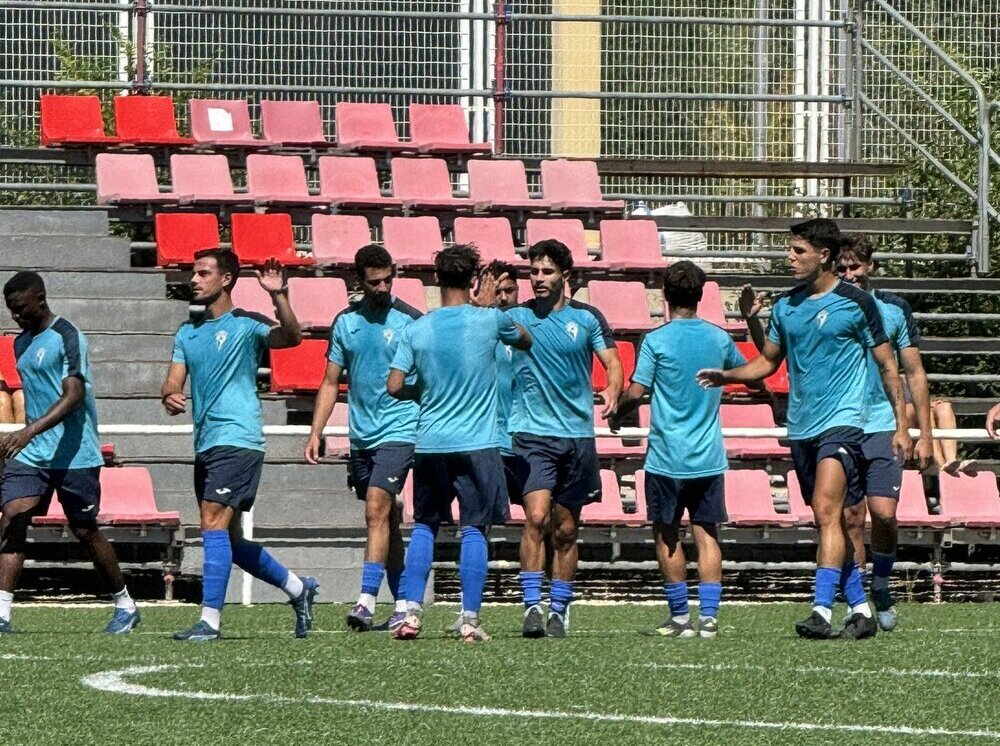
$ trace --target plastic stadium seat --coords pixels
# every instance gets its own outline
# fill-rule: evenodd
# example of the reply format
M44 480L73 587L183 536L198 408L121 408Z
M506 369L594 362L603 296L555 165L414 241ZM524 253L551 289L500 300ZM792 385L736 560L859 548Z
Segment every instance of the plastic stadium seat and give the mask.
M615 344L618 350L623 369L623 389L628 387L636 366L636 348L632 342L624 341L616 341ZM607 387L607 377L606 370L595 353L592 362L592 385L595 393L602 391Z
M382 219L383 245L390 253L398 266L413 267L432 267L434 263L434 254L443 247L438 219L430 216L412 217L390 217Z
M148 154L99 153L96 158L97 204L124 204L157 205L178 203L185 200L189 200L191 195L187 194L160 191L153 157Z
M433 158L393 158L391 162L391 171L393 186L393 196L401 200L405 206L427 209L458 209L471 210L476 204L469 198L453 196L450 174L446 160Z
M173 266L188 266L194 263L194 254L201 250L219 247L220 241L218 221L214 213L158 213L155 217L155 232L157 248L157 265L162 267Z
M317 264L353 267L356 250L373 242L367 218L359 215L339 215L313 214L312 219L312 241L313 257Z
M423 313L427 312L427 306L425 289L423 283L417 278L401 278L397 277L393 279L392 294L415 309Z
M602 457L620 457L635 456L640 457L646 455L647 443L646 439L631 440L627 445L622 438L602 437L596 439L597 454ZM638 413L639 427L648 428L650 423L650 405L640 405ZM595 404L593 408L594 423L595 427L602 428L608 427L608 422L602 418L603 404Z
M962 474L953 476L943 472L939 474L941 518L948 520L950 524L978 528L991 528L1000 527L1000 501L995 473L988 471L984 471L974 476Z
M510 503L509 508L510 519L509 519L508 524L515 524L520 525L524 523L526 519L523 506L515 503Z
M774 394L788 394L788 385L787 362L783 359L778 370L771 376L767 378L763 382L766 390ZM734 343L748 362L760 354L753 342L745 341ZM751 389L742 384L729 384L725 386L725 393L732 394L751 393Z
M344 280L332 277L293 277L288 280L289 298L293 311L303 328L329 328L335 316L348 306L348 295Z
M84 96L47 94L40 97L40 142L42 146L87 145L108 145L117 143L119 139L105 134L101 103L97 95Z
M336 140L339 147L349 150L366 150L402 152L412 149L409 145L402 143L398 137L391 107L386 103L363 103L337 102L335 113Z
M276 322L276 318L273 302L268 292L261 287L255 276L247 274L242 276L233 288L232 295L233 306L244 310L260 314Z
M795 518L787 514L778 513L775 509L771 492L768 473L762 470L730 470L725 473L725 501L729 519L728 524L738 526L795 526Z
M234 213L231 217L232 247L243 265L261 265L269 258L276 258L285 266L313 265L314 261L311 257L301 257L296 253L290 215L281 213L260 214L250 213Z
M13 390L22 388L22 383L16 367L16 359L14 353L14 341L15 337L11 335L0 335L0 376L9 389Z
M176 192L191 196L184 200L194 204L253 204L254 200L252 195L245 193L234 193L227 157L223 155L191 154L172 154L170 160L172 181Z
M635 485L635 493L636 513L629 517L637 524L643 524L649 522L647 510L645 491L645 471L640 469L634 473Z
M116 467L102 469L100 474L101 492L101 506L98 521L104 525L153 525L165 527L177 527L180 523L180 515L177 511L164 512L157 509L150 472L145 467ZM33 522L37 525L63 525L68 522L58 500L53 498L45 515L36 517Z
M257 139L254 135L247 100L189 99L190 126L192 135L197 142L219 146L228 146L244 148L253 148L266 147L272 144L265 140Z
M271 372L271 391L275 393L292 392L316 392L322 382L325 374L328 345L327 340L306 339L296 347L270 350Z
M602 502L586 504L581 511L581 519L582 523L605 524L622 524L634 522L634 517L625 515L622 506L620 489L615 471L603 468L600 472L602 495Z
M125 95L113 97L117 137L123 142L142 145L188 145L196 142L193 138L179 136L176 124L173 98L166 96Z
M592 161L572 161L560 159L543 161L541 167L542 193L553 209L567 211L583 211L620 212L624 210L624 202L620 200L605 200L602 194L596 163Z
M658 231L655 222L651 220L633 219L629 220L601 220L600 228L602 260L613 270L656 270L666 268L667 262L662 255Z
M403 201L395 197L382 196L379 177L374 159L368 157L334 156L323 156L319 160L320 195L336 208L363 209L393 207L400 208Z
M461 106L446 104L426 104L410 103L408 108L410 129L410 144L420 152L469 154L490 153L493 149L489 143L471 143L466 115Z
M948 520L944 516L930 514L926 500L922 475L918 471L906 470L903 475L896 516L898 524L905 527L919 527L942 528L948 526Z
M797 476L793 469L787 473L788 500L790 515L795 521L796 525L808 526L815 525L813 510L805 503Z
M319 102L314 100L301 101L285 100L265 100L260 100L262 129L265 139L271 142L286 145L329 147L333 145L326 138Z
M477 204L489 204L492 210L513 210L544 211L549 208L546 200L530 198L523 161L510 159L473 159L467 163L470 198Z
M640 282L625 282L592 280L588 285L590 296L590 303L602 312L611 328L616 332L639 332L651 330L654 325L649 312L645 285Z
M525 265L525 260L516 254L510 222L507 218L499 217L481 218L459 217L454 220L453 235L455 244L473 244L478 248L483 264L498 260L517 265Z
M325 443L326 455L342 455L346 458L350 451L350 442L348 436L327 436ZM347 403L338 403L334 408L330 418L326 424L330 427L348 427L349 423L349 409ZM411 489L411 507L412 505L412 487Z
M568 247L573 258L575 268L588 268L599 269L605 266L602 262L592 261L588 251L586 236L582 220L577 219L530 219L526 221L526 230L525 239L528 247L542 240L557 239Z
M310 195L302 159L298 156L287 156L252 154L247 156L246 163L248 190L257 204L276 205L297 205L328 206L329 201L326 197Z
M772 410L769 404L722 404L721 409L722 428L776 428ZM729 457L746 459L787 457L791 454L788 448L780 445L776 438L765 438L731 437L724 440L726 452Z

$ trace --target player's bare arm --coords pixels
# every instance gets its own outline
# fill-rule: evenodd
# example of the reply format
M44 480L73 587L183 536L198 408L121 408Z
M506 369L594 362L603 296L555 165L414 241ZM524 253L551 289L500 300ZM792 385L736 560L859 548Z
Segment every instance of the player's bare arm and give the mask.
M0 439L0 459L6 459L15 456L37 435L48 430L62 422L68 415L80 405L84 397L85 388L83 380L75 376L68 376L62 380L62 395L44 415L28 424L24 428L6 435Z
M328 362L322 383L319 388L315 401L310 433L305 450L305 458L308 463L317 464L321 460L320 447L322 432L330 418L335 407L339 390L339 382L341 374L341 366L333 362Z
M186 398L183 391L187 376L187 369L184 363L171 362L164 382L161 388L161 401L168 415L175 416L184 412L186 408Z
M912 395L917 418L920 435L914 447L914 456L918 461L921 470L926 469L932 461L933 453L932 422L928 381L919 349L915 347L907 347L900 351L900 358L904 374Z
M287 281L283 267L278 260L271 258L265 262L263 269L255 272L258 281L263 289L268 292L274 304L275 314L278 324L270 330L268 337L268 346L272 349L278 349L294 347L300 344L302 340L301 327L290 306L287 289Z
M415 385L407 384L405 380L407 374L402 371L394 368L390 370L387 385L387 393L394 398L405 401L419 401L419 390Z
M695 375L702 388L719 387L731 383L742 383L746 384L760 381L775 373L778 369L784 356L782 348L769 340L765 344L760 355L742 366L728 370L710 369L703 369Z
M908 429L902 388L895 356L890 343L886 342L871 349L871 354L878 365L884 388L894 412L897 424L897 429L893 439L893 451L901 458L909 458L913 448L913 442Z
M619 402L624 384L624 374L619 354L616 347L610 347L596 352L597 356L607 373L608 386L600 394L604 404L601 416L606 419L613 415L618 410Z

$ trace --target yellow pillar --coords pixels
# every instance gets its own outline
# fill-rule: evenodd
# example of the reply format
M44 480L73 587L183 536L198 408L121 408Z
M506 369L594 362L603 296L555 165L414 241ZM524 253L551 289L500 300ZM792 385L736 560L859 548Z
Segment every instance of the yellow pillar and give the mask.
M579 22L553 22L552 27L552 91L576 91L599 92L601 88L601 27L599 23ZM552 99L551 136L551 151L553 156L598 157L601 150L600 99ZM553 0L553 14L599 15L601 11L601 0Z

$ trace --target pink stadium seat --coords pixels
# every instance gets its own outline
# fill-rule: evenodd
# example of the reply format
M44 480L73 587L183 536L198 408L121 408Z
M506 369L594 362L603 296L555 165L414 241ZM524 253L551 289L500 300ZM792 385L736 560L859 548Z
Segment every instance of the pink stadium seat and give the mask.
M334 145L326 139L323 121L318 101L268 100L260 100L262 128L264 137L269 141L283 145L290 145L316 147L329 147Z
M248 274L242 276L233 288L232 295L232 300L235 307L264 316L275 322L276 320L273 302L269 294L260 285L255 276ZM291 298L291 291L288 296Z
M473 159L467 163L470 197L476 204L489 204L492 210L531 211L545 211L549 204L543 199L532 199L529 194L525 169L523 161L510 159Z
M142 145L189 145L195 142L194 138L180 136L176 125L173 99L168 96L124 95L114 97L114 110L117 136L123 142Z
M526 521L523 506L515 503L510 503L509 507L510 519L507 524L522 524Z
M282 213L259 214L251 213L234 213L231 217L232 248L239 257L241 264L259 266L272 257L278 259L284 266L301 266L314 264L312 257L301 257L296 253L290 215Z
M14 352L14 341L15 337L12 335L0 335L0 377L9 389L16 390L22 388L22 383L16 367L16 360Z
M253 204L254 198L248 193L234 193L227 157L223 155L187 154L173 154L170 158L172 181L176 192L191 196L183 201L195 204Z
M301 344L295 347L270 350L271 372L271 391L275 393L294 392L316 392L324 378L326 367L326 356L329 344L326 340L312 339L304 339Z
M634 441L630 439L628 444L621 438L602 437L596 439L596 446L598 455L604 457L618 458L631 456L640 457L645 455L647 447L647 439L641 439ZM608 421L602 418L603 404L595 404L593 410L595 428L608 428ZM650 409L648 405L640 405L638 413L638 426L648 428L650 421Z
M425 290L423 283L417 278L401 278L397 277L393 279L392 294L415 309L423 313L427 313L427 306Z
M814 515L812 509L805 503L797 476L793 469L787 473L788 500L790 515L795 521L796 525L809 526L814 525Z
M367 218L359 215L341 215L313 214L312 219L312 241L313 257L317 264L353 267L355 255L358 249L373 242Z
M721 409L722 428L772 428L776 427L772 410L769 404L722 404ZM751 459L788 457L790 453L789 449L780 445L776 438L758 438L737 437L724 439L727 456L732 458Z
M150 154L99 153L96 158L97 204L116 204L159 205L177 203L183 200L189 200L192 195L173 192L161 192L158 185L155 164Z
M475 204L470 198L453 197L450 173L446 160L433 158L393 158L391 162L391 170L393 186L393 196L401 200L405 206L421 209L452 209L472 210Z
M604 267L603 263L591 261L588 251L585 231L582 221L578 219L528 219L526 223L526 229L525 240L528 247L542 240L555 239L565 244L570 251L573 258L575 268L600 268Z
M47 94L40 97L40 142L42 146L87 145L110 145L118 142L118 138L105 135L101 103L97 95L84 96Z
M560 159L543 161L541 165L541 176L543 197L551 204L552 209L566 211L609 212L621 212L624 208L624 202L620 200L605 200L602 194L596 163L592 161L573 161Z
M795 518L787 514L778 513L775 509L770 488L770 482L767 472L760 470L730 470L725 473L725 499L727 512L729 517L728 524L736 526L795 526Z
M246 163L248 190L257 204L274 205L306 205L318 207L330 205L327 197L310 195L302 159L298 156L287 156L252 154L247 156Z
M640 282L625 282L592 280L588 285L590 296L590 303L602 312L611 328L616 332L641 332L651 330L654 325L649 312L645 285Z
M471 154L490 153L492 149L489 143L471 143L468 122L462 107L458 105L426 104L410 103L408 108L410 128L410 144L421 152Z
M614 471L607 469L602 469L600 473L602 493L602 502L585 505L581 511L581 519L582 523L603 524L624 524L634 522L634 517L626 515L623 510L617 477Z
M158 213L155 217L155 232L157 247L157 265L162 267L173 266L188 266L194 263L194 254L201 250L219 247L220 241L218 220L213 213Z
M649 522L645 492L645 471L641 469L635 472L635 491L636 513L632 518L637 524L641 524Z
M615 344L618 350L623 369L624 383L624 388L628 387L636 366L636 348L632 342L624 341L616 341ZM595 394L607 388L607 375L604 367L595 354L592 363L592 384Z
M416 217L390 217L383 218L382 222L383 244L392 256L398 266L411 267L432 267L434 263L434 254L443 248L440 228L437 218L428 216Z
M303 328L317 329L330 327L335 316L348 306L348 295L344 280L332 277L293 277L288 280L289 296L292 309Z
M896 517L899 525L906 527L919 527L942 528L948 526L948 519L941 515L934 515L929 512L926 500L922 475L918 472L913 470L904 470Z
M264 140L255 138L251 122L247 100L189 99L190 126L192 135L197 142L226 147L253 148L266 147L272 144Z
M966 526L972 528L993 528L1000 527L1000 501L995 473L988 471L983 471L974 476L962 474L953 476L943 472L939 474L941 517L953 525Z
M667 262L662 255L657 227L653 220L631 219L629 220L602 220L600 226L602 260L613 270L658 270L667 267Z
M455 244L473 244L478 248L483 265L497 259L517 266L525 264L525 260L516 255L510 222L507 218L499 217L481 218L459 217L454 220L453 235Z
M774 394L788 394L787 362L783 359L777 372L763 381L765 389ZM760 354L753 342L747 341L734 343L748 362ZM742 384L729 384L724 387L726 394L738 394L751 393L750 389Z
M335 207L351 209L367 209L393 207L398 208L402 206L402 202L399 198L382 196L379 178L374 159L367 157L335 156L325 156L319 159L320 195Z
M180 516L178 512L160 512L156 505L151 476L145 467L102 468L100 475L101 491L101 506L98 522L104 525L152 525L168 527L180 526ZM63 525L68 522L59 502L55 497L51 502L46 515L35 518L33 522L37 525Z
M328 456L342 456L346 458L349 454L350 450L350 442L348 436L330 436L326 438L325 449ZM349 409L347 403L338 403L334 408L330 418L326 424L330 427L348 427L349 421Z
M337 103L335 112L336 140L339 147L349 150L403 152L412 149L409 145L402 143L398 137L391 107L386 103L354 103L341 101Z

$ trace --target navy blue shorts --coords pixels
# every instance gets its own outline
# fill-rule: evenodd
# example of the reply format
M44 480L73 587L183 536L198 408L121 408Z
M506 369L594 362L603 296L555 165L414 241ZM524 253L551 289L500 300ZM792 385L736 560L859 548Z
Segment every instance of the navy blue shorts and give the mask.
M812 438L804 440L791 440L790 445L791 455L804 499L807 505L811 505L816 482L816 473L819 462L827 458L835 458L842 464L847 480L847 494L845 500L845 507L852 507L864 498L857 486L859 477L859 466L863 457L861 450L864 434L860 428L848 427L834 427Z
M502 454L502 458L509 502L516 504L521 504L522 491L517 469L517 460L515 456L511 454Z
M895 433L891 431L864 435L861 446L862 459L859 464L859 477L855 487L860 490L861 498L868 496L898 499L902 481L903 464L893 452L892 441Z
M96 525L100 508L101 488L99 479L101 467L73 469L45 469L29 466L12 458L5 462L0 482L0 506L21 498L40 497L40 502L34 513L43 516L48 510L53 494L56 494L67 518L73 524Z
M196 454L194 471L195 493L199 502L206 501L222 504L244 512L248 511L252 508L259 485L264 459L264 452L251 449L229 446L216 446Z
M525 434L514 434L513 447L517 464L517 474L523 495L542 490L551 491L552 501L573 510L602 500L600 473L594 438L565 438L547 437Z
M645 488L647 514L650 522L662 524L679 524L686 510L692 523L718 524L728 521L728 515L726 510L723 474L689 479L676 479L646 471Z
M408 473L413 463L414 451L413 444L387 443L371 449L351 450L350 457L349 482L359 500L365 500L368 487L374 487L382 490L396 497L403 488Z
M498 449L493 448L465 452L416 454L414 458L414 522L429 524L453 523L451 508L453 500L458 499L460 522L463 526L474 526L485 528L497 523L504 523L510 518L503 463Z

